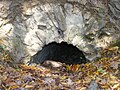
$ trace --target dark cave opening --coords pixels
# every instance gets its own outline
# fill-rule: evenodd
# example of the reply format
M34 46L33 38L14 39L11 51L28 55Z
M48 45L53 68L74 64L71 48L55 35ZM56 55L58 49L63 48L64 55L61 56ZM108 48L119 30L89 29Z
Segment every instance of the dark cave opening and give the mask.
M77 48L78 47L71 45L73 44L69 44L66 42L57 43L55 42L51 42L53 43L49 43L49 44L44 46L42 49L43 50L38 51L35 55L31 57L30 64L32 63L41 64L45 62L47 60L49 60L63 63L71 65L72 63L72 65L75 64L85 64L87 61L85 57L85 56L82 51Z

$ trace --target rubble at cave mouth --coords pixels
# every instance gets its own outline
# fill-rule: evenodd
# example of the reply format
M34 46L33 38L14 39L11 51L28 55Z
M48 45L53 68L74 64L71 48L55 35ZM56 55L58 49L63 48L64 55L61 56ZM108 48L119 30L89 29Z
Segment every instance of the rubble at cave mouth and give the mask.
M57 43L55 42L51 42L53 43L49 43L49 44L44 46L42 49L43 50L38 51L34 56L32 56L29 64L34 63L38 64L42 64L47 60L49 60L63 63L71 65L72 63L72 65L75 64L85 64L87 61L85 57L84 53L75 46L71 45L73 44L69 44L66 42Z

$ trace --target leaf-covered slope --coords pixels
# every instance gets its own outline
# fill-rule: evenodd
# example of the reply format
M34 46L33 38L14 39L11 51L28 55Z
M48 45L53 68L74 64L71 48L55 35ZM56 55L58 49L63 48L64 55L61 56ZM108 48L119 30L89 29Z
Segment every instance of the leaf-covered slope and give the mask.
M82 65L71 65L73 66L67 65L63 65L62 67L56 68L50 67L52 68L48 68L41 66L27 66L23 64L17 64L8 52L7 52L2 49L1 48L0 55L0 89L7 90L50 90L57 90L61 89L66 90L70 89L75 90L87 90L87 89L91 90L91 88L106 89L119 90L120 86L120 55L117 49L115 48L108 48L110 49L105 49L103 52L103 58L102 58L98 61L96 61Z

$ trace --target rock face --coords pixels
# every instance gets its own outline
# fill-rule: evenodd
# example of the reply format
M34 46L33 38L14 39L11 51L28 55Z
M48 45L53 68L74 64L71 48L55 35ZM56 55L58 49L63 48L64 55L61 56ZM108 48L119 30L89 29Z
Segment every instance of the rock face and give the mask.
M36 54L31 58L30 64L33 63L37 63L37 64L41 63L41 64L45 62L47 60L51 60L64 63L69 64L80 64L85 63L87 62L85 57L82 51L81 51L76 47L71 44L67 44L66 42L56 43L57 42L53 42L49 44L44 46L43 49Z
M2 0L0 3L0 41L2 41L2 44L6 46L12 53L16 59L16 60L27 63L30 59L30 57L34 55L46 45L52 42L54 42L61 43L62 41L66 42L75 46L86 53L86 58L90 59L88 60L93 60L100 57L101 53L100 55L101 48L105 48L115 41L120 37L120 23L119 12L120 14L119 7L120 7L119 0L87 0L26 0Z

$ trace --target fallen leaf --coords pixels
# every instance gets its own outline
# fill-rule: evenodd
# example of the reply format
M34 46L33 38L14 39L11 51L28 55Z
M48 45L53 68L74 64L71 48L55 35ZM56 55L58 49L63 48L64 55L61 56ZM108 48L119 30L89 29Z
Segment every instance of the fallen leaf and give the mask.
M73 81L69 78L67 79L68 81L67 85L68 84L69 85L73 85Z
M44 81L45 79L45 84L46 82L49 86L52 82L55 82L55 80L51 78L45 78Z
M35 86L31 85L26 85L25 88L30 89L31 89Z
M0 39L0 44L3 44L4 42L4 40L2 39Z
M112 87L113 90L117 90L118 87L118 90L120 90L120 83L116 84Z
M119 62L112 61L110 65L112 67L114 68L112 69L118 69Z

